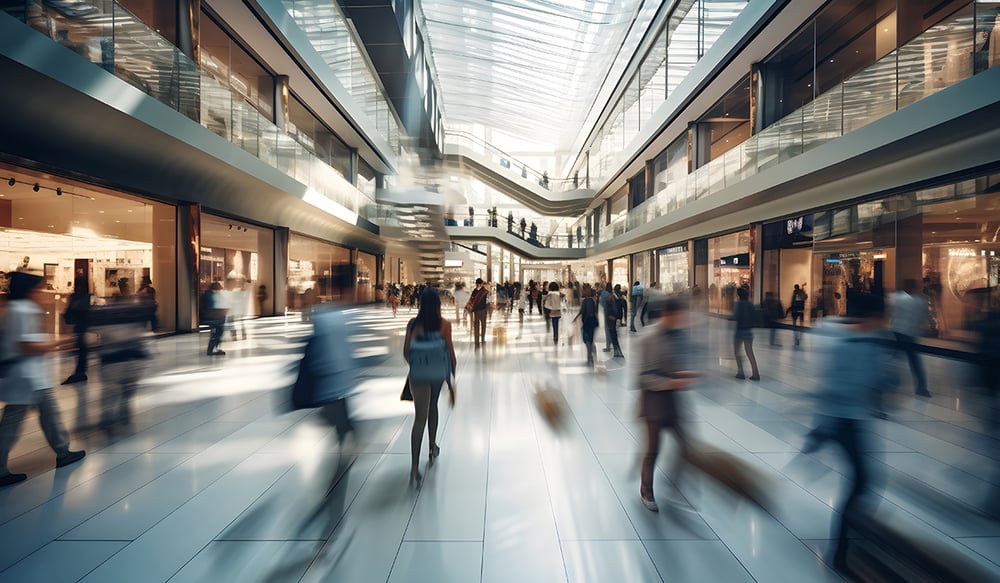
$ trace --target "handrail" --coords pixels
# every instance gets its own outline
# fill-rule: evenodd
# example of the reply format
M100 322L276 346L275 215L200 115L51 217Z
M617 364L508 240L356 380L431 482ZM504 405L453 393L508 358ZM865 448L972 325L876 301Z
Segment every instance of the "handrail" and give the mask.
M270 165L309 187L308 197L317 194L364 218L375 201L352 184L338 171L311 153L308 148L281 130L269 119L258 111L247 98L211 76L172 44L117 2L97 5L86 3L45 3L38 0L30 0L2 10L78 54Z
M515 217L514 221L508 225L508 216L499 216L494 219L490 214L477 214L470 215L445 215L445 227L487 227L496 229L510 234L540 248L580 249L589 246L589 241L582 231L579 237L575 234L558 234L552 231L546 226L541 227L531 221L527 220L523 231L520 225L520 217Z
M974 54L975 17L971 7L967 7L887 55L712 161L675 181L666 183L665 187L625 214L599 229L598 243L607 242L653 220L670 213L691 202L719 192L752 176L871 123L977 73L969 56ZM572 225L586 227L588 214Z
M530 174L532 180L548 190L565 191L584 187L585 178L578 177L560 178L550 178L547 172L540 172L501 149L487 142L478 136L463 130L445 130L445 136L446 142L450 135L460 140L469 141L496 157L496 162L498 166L514 174L520 174L521 178L528 179ZM553 185L560 185L560 188L552 188Z

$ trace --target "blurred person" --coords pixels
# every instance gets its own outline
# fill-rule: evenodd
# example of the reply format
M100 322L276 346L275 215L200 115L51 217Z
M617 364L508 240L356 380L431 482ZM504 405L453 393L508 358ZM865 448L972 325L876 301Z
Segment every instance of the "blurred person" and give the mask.
M156 295L156 291L149 276L143 276L139 290L135 293L140 302L152 305L155 309L148 311L150 328L153 332L159 328L159 323L155 307L157 306Z
M805 284L800 285L794 284L790 305L787 312L791 314L794 333L794 344L799 347L801 339L801 329L804 324L804 314L808 295L804 289Z
M514 218L513 213L512 211L509 211L507 219L507 232L509 233L513 233Z
M70 296L68 306L63 318L67 324L72 325L76 340L77 354L77 362L75 370L63 383L65 385L88 380L87 373L89 354L89 348L86 337L89 323L89 314L91 309L92 297L89 291L87 278L76 278L74 282L74 292Z
M551 320L552 334L554 344L558 344L559 336L559 326L563 296L559 290L559 284L553 281L549 284L548 291L545 300L545 306L548 317Z
M232 289L227 292L228 298L229 312L226 316L230 326L231 337L233 341L237 341L240 337L245 341L247 338L246 329L244 321L249 303L249 295L243 290L244 280L234 280Z
M525 309L527 302L527 291L521 286L520 282L515 284L515 294L517 298L517 306L519 317L519 328L523 327Z
M697 371L691 353L693 346L686 324L686 306L679 300L671 298L657 301L647 310L652 320L658 322L641 333L638 344L637 385L641 391L639 416L645 420L646 432L646 448L642 459L640 497L644 506L653 513L658 511L653 486L656 459L659 452L660 433L664 430L672 430L680 450L675 464L674 481L679 478L682 462L689 449L689 442L680 414L679 391L686 389L701 375Z
M393 284L391 284L388 289L387 297L391 308L394 319L397 315L400 302L399 293L399 289Z
M69 435L60 418L53 390L54 383L50 375L50 367L45 358L46 354L62 349L76 340L51 340L42 331L44 313L38 302L43 277L25 272L14 272L10 274L8 301L3 311L0 339L0 367L2 371L0 386L0 398L5 404L0 423L0 487L24 481L27 477L24 473L11 473L8 466L9 453L19 437L22 424L30 408L37 407L39 422L46 440L56 455L56 468L75 463L85 456L85 451L70 451Z
M528 287L528 313L530 316L533 312L534 306L536 302L536 298L538 295L537 283L533 280L529 280Z
M131 423L131 401L137 389L138 383L146 369L146 360L150 358L150 352L146 342L146 325L157 306L146 301L120 306L102 306L94 308L93 323L101 337L100 357L102 375L101 418L98 427L109 436L115 435L117 425L127 425Z
M620 284L614 287L615 301L617 312L617 318L618 326L623 327L627 324L628 303L625 297L625 293Z
M222 290L223 286L216 280L202 296L203 322L210 327L210 337L206 354L211 356L227 354L220 349L226 317L228 310Z
M843 334L834 340L820 376L816 396L817 406L814 428L807 436L802 451L808 455L829 440L841 446L851 470L847 495L835 510L832 527L838 534L833 551L833 564L841 573L847 570L848 527L863 515L864 498L873 485L870 460L865 453L873 451L867 422L878 409L881 392L892 389L893 379L891 347L894 343L884 327L884 300L880 295L861 294L852 302Z
M336 265L331 278L331 303L318 306L312 317L313 330L300 365L299 377L293 390L293 406L300 408L320 407L322 416L335 427L340 445L354 430L348 407L348 397L357 384L360 365L351 347L356 325L352 324L346 310L355 300L354 277L349 265Z
M636 316L639 308L643 302L644 295L644 291L643 287L637 279L633 285L630 291L631 315L630 332L636 332L635 323Z
M525 218L523 216L520 220L519 224L520 230L520 237L523 239L525 235L525 231L527 226L527 222Z
M475 282L475 287L465 306L466 311L471 313L473 317L473 326L474 344L476 349L485 344L485 339L486 321L488 309L488 290L485 286L482 278L477 278Z
M429 443L429 464L432 465L440 454L440 448L436 438L439 418L437 405L443 383L448 380L450 406L454 406L455 398L454 384L450 380L457 369L457 362L452 337L452 327L450 322L441 316L440 296L435 289L429 287L424 290L418 315L408 322L403 349L403 357L411 367L408 381L415 409L415 418L411 433L411 464L410 481L419 487L422 477L419 471L419 459L425 425L427 427ZM451 369L440 379L427 382L415 380L411 361L413 344L416 339L427 342L443 341L442 349L446 349ZM481 288L482 280L477 278L477 291Z
M903 289L892 294L891 316L889 329L895 336L898 350L906 354L914 381L915 394L924 397L932 397L927 388L926 373L919 353L916 338L921 336L925 333L929 319L929 299L921 292L921 288L916 279L905 279Z
M759 314L756 308L749 300L749 289L740 286L737 290L738 301L734 304L732 318L735 322L734 337L734 353L738 370L736 379L745 379L744 369L740 353L741 346L743 348L750 362L752 373L750 380L759 382L760 376L756 359L753 350L753 328L758 325Z
M551 324L549 310L546 306L546 298L549 291L549 281L544 281L540 289L539 302L539 311L543 313L546 326L546 332L549 332Z
M590 284L584 284L581 291L583 298L581 302L579 311L573 320L581 319L581 334L584 345L587 352L587 364L591 366L595 365L596 357L596 349L594 341L594 333L599 324L598 317L598 308L597 303L593 296L593 290Z
M663 300L666 296L663 292L659 283L657 282L652 282L644 292L643 297L643 305L639 308L640 320L640 325L643 327L647 326L648 306L653 305L655 302Z
M610 282L605 285L605 289L601 296L603 311L604 309L605 324L604 328L606 340L606 347L603 352L610 352L612 347L614 348L613 358L624 358L619 342L617 330L617 325L619 310L616 296L613 292L611 283Z
M468 313L466 310L466 305L470 297L470 292L467 290L464 282L457 282L455 285L455 289L454 293L455 301L456 321L460 326L465 325L468 321Z
M781 345L776 343L777 322L784 318L785 312L779 298L775 296L774 292L765 292L765 298L761 305L761 311L764 317L766 325L770 328L770 346L780 347Z
M265 304L269 297L267 290L266 285L261 284L258 288L256 295L256 299L258 304L258 318L263 317L265 313Z

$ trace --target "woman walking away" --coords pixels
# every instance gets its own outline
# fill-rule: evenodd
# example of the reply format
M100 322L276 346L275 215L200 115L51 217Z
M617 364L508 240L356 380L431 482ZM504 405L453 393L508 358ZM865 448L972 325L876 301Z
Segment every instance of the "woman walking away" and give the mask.
M19 437L21 426L30 408L36 407L41 428L48 443L56 454L56 467L63 467L84 458L84 451L69 451L69 434L61 422L52 388L54 384L45 354L60 349L74 342L72 338L65 342L48 340L42 329L44 312L37 302L39 286L43 277L22 272L10 273L9 295L2 320L0 350L0 368L3 372L3 382L0 386L0 398L5 404L0 423L0 486L6 486L25 480L27 476L23 473L11 474L7 465L9 453Z
M450 405L454 407L455 397L454 383L450 380L456 369L457 361L452 340L452 324L441 316L440 296L435 288L425 287L420 299L420 308L416 317L408 323L403 349L404 360L411 366L408 381L415 409L415 417L411 433L411 465L410 482L420 486L422 478L418 468L424 430L427 425L429 440L429 462L431 466L440 454L440 448L437 443L438 410L437 403L443 383L448 379Z
M593 296L593 290L590 284L584 284L582 291L583 298L580 306L580 310L574 320L578 318L582 318L581 327L582 337L587 353L587 364L592 367L595 363L596 349L594 342L594 333L599 324L598 319L598 310L597 303Z
M558 344L559 336L559 323L561 316L561 308L563 296L559 290L559 284L553 281L549 284L548 293L545 298L545 307L551 322L553 340L554 344Z
M734 352L738 370L736 379L745 379L743 364L740 355L740 348L743 347L750 362L752 373L750 380L759 382L760 378L758 367L753 350L753 328L758 325L759 314L754 306L749 301L749 289L742 287L737 290L738 301L734 305L733 320L735 320L734 347Z

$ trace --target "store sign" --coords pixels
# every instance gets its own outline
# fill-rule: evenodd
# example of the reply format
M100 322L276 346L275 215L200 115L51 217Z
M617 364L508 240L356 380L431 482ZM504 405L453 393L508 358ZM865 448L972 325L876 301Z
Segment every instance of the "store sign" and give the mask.
M719 265L724 266L740 268L750 268L750 257L749 253L723 257L719 261Z
M948 257L977 257L979 254L975 249L969 248L948 248ZM985 251L982 252L985 254Z
M799 233L803 229L804 225L804 217L800 217L793 219L788 219L786 222L786 233L789 235L793 235Z

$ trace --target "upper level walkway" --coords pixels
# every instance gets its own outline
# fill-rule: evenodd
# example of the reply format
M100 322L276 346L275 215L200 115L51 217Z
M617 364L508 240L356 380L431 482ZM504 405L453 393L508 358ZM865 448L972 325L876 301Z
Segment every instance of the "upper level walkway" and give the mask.
M504 228L484 226L447 226L445 229L451 241L477 241L494 243L516 253L525 259L540 260L562 260L569 261L585 258L588 250L578 247L545 247L538 241L532 242ZM568 241L562 236L559 240L561 245L565 245Z
M560 345L554 345L539 314L525 314L524 325L495 313L488 327L506 323L506 344L488 335L485 350L473 351L467 328L457 327L458 401L453 411L441 399L440 458L418 491L407 485L413 405L398 401L406 368L399 353L408 310L395 318L383 307L358 309L359 350L388 356L367 371L351 406L361 431L341 449L317 411L284 412L287 386L308 325L282 318L250 321L247 340L224 338L225 357L203 356L207 333L157 339L157 355L138 395L133 425L123 435L110 439L93 430L101 373L95 360L87 384L56 388L63 417L74 428L73 443L88 450L84 461L57 471L32 414L11 459L12 470L28 472L29 481L0 491L0 581L145 581L556 582L843 581L824 561L833 509L846 479L838 452L831 448L810 456L796 456L812 418L811 395L820 358L810 351L818 336L806 334L803 350L792 350L791 332L779 332L783 349L756 342L763 382L735 381L727 331L719 321L698 328L712 344L714 370L701 387L687 393L691 431L714 451L735 454L769 478L773 502L764 509L751 507L701 479L682 480L667 501L674 450L661 452L657 483L662 512L653 515L639 503L637 456L644 439L629 378L635 337L621 328L626 359L604 361L596 373L588 369L567 309ZM889 420L874 422L877 444L868 455L885 480L879 508L900 524L1000 576L1000 525L973 512L977 501L998 488L998 449L985 430L996 404L957 383L964 376L955 362L927 357L932 399L915 399L905 388L889 400ZM554 432L533 405L534 385L547 382L562 386L569 408L564 429ZM63 378L73 367L68 354L55 363Z

